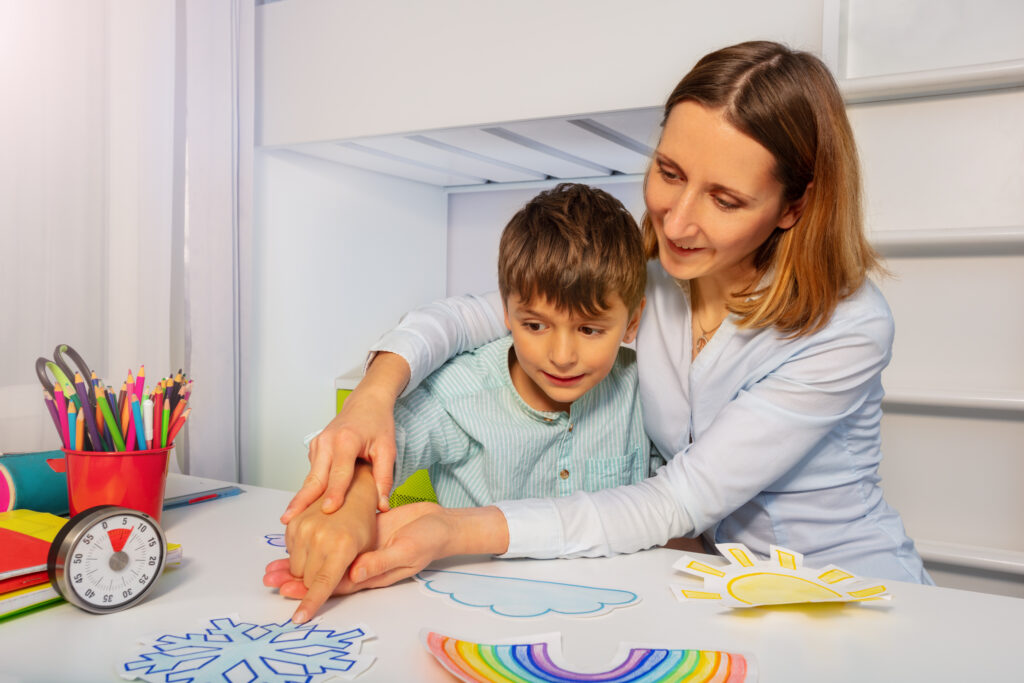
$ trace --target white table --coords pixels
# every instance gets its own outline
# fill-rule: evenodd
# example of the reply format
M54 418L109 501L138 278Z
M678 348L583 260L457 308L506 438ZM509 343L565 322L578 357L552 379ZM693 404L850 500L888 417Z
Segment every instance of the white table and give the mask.
M1011 680L1024 680L1020 656L1024 640L1024 600L956 590L892 583L892 602L882 606L822 605L732 610L715 605L676 601L667 584L687 580L670 566L681 554L660 548L628 556L587 560L505 561L477 557L452 559L435 567L631 590L642 597L641 603L593 618L552 615L527 619L506 618L456 604L409 581L392 587L331 600L322 611L323 625L340 631L361 623L377 635L362 648L378 660L358 681L452 681L420 644L419 631L425 627L460 638L486 642L555 631L563 632L563 653L569 665L595 656L608 664L622 641L652 646L722 650L754 656L760 681L973 681L1001 674ZM63 603L0 623L0 681L118 681L117 666L137 651L136 639L142 635L191 633L210 618L234 614L256 625L287 620L297 604L262 586L263 566L285 552L266 543L264 535L284 531L277 520L291 494L287 492L245 486L241 495L164 512L163 525L170 541L183 544L184 563L167 571L144 602L128 610L98 617Z

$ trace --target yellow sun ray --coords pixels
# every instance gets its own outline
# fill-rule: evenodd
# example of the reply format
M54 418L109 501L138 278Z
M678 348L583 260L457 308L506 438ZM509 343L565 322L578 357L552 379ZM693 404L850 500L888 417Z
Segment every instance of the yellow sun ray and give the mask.
M678 570L703 579L704 591L682 586L673 586L673 593L681 600L716 600L733 607L818 602L858 602L891 599L884 584L862 579L840 568L831 565L820 569L814 569L803 566L803 554L775 545L769 547L769 559L761 560L742 544L718 544L718 550L729 563L721 567L716 567L686 554L672 566Z

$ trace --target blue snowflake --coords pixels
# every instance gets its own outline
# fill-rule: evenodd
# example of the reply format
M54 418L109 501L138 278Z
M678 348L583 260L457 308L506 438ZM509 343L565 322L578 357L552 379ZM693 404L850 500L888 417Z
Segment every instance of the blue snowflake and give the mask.
M263 537L267 540L268 545L276 547L286 547L285 536L283 533L275 533L273 534L267 534Z
M188 633L183 636L164 634L147 645L153 649L139 653L140 658L125 662L122 668L124 677L138 678L155 683L197 683L201 681L220 681L231 683L262 681L277 683L309 683L326 680L335 675L353 679L373 662L373 656L358 655L361 641L370 636L362 627L340 632L310 624L296 625L289 621L259 625L241 622L231 617L210 619L211 626L202 633Z

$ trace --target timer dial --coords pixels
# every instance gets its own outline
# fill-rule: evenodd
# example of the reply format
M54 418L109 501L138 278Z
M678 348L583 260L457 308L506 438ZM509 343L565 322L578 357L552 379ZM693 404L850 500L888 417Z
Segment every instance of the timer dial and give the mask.
M71 518L56 536L49 552L48 569L50 581L65 599L86 611L97 613L115 612L136 604L148 593L162 572L166 558L166 539L158 523L150 516L142 512L117 506L105 505L85 510Z

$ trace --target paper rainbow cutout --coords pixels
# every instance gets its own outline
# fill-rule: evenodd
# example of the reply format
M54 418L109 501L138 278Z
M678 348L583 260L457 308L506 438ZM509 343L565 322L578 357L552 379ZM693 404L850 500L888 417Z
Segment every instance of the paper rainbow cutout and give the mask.
M477 683L530 683L537 682L554 683L583 681L605 683L704 682L732 683L746 680L748 665L744 656L726 652L635 647L629 649L625 657L620 656L621 662L604 671L585 673L570 671L556 662L560 658L560 640L558 636L535 636L528 639L540 642L500 644L489 645L460 640L431 631L422 631L421 636L427 648L447 670L462 681Z

